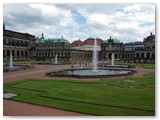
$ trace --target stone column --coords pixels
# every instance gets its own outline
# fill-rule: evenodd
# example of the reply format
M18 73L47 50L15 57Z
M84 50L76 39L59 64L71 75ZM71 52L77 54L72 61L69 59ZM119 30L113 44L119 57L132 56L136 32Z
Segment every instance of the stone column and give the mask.
M146 58L147 54L146 56L147 52L144 53L144 58Z

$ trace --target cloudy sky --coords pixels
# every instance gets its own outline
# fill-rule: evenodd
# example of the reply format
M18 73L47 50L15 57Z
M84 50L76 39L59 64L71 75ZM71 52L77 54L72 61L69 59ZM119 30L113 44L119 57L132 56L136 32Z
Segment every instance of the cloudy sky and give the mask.
M152 31L155 35L155 4L34 4L3 4L3 21L7 29L20 32L33 34L37 37L41 37L43 31L45 38L58 38L62 36L67 40L71 41L79 39L84 40L90 37L99 37L104 40L108 39L110 35L111 36L118 39L123 42L143 41L143 38L148 36Z

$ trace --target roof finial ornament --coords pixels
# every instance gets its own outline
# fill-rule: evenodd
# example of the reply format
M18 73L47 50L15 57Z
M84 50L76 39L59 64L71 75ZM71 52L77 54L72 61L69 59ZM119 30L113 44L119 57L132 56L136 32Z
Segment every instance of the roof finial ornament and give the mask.
M45 39L44 36L43 31L42 34L41 39Z
M152 37L152 32L150 34Z
M111 40L111 35L110 38Z
M3 23L3 28L5 31L5 23Z

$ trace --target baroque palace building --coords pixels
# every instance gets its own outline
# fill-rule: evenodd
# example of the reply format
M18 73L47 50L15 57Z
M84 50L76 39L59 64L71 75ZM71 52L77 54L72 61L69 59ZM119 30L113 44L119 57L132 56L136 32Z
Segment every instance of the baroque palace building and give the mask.
M123 47L123 43L116 39L112 39L110 35L110 38L108 40L104 40L102 44L101 45L101 55L100 56L101 60L110 60L111 58L112 53L114 53L115 59L121 59L122 57Z
M56 55L57 57L59 62L67 64L72 63L77 63L79 64L83 62L91 62L92 60L93 49L94 43L94 39L92 38L88 38L84 41L80 40L76 40L71 43L67 40L63 38L63 36L60 38L50 38L46 39L45 40L43 32L40 39L37 38L33 35L26 33L22 33L9 30L6 30L4 25L3 32L3 58L5 59L9 59L10 55L10 53L12 53L13 59L23 59L46 60L50 60L54 62ZM98 57L100 61L110 61L111 59L111 55L114 54L115 59L121 60L123 62L136 62L141 63L139 62L150 63L155 63L155 37L156 36L151 33L150 35L145 38L144 38L143 42L140 41L127 43L119 42L121 41L110 37L109 39L105 40L103 40L99 38L97 38L97 43Z
M83 61L90 61L92 57L92 51L88 51L80 49L76 49L71 47L72 43L71 45L68 40L64 39L63 36L60 38L53 38L45 39L43 34L42 32L42 37L39 39L37 39L34 46L35 46L33 52L33 58L36 60L49 60L53 61L54 64L55 60L56 55L57 56L59 63L72 63L70 62L77 63L81 63ZM81 44L80 42L79 44Z
M3 55L4 59L9 59L10 55L11 52L12 54L13 59L28 59L32 56L31 51L34 45L35 40L35 36L27 33L22 33L9 30L7 30L6 31L5 26L3 23Z

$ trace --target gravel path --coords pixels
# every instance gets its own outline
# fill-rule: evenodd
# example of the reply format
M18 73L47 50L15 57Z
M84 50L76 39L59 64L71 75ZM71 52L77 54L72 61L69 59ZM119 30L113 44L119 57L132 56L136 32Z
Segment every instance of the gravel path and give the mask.
M46 107L30 104L20 102L9 100L4 100L3 103L4 108L3 109L3 115L6 116L87 116L89 115L74 112L70 112L68 111L62 110Z

